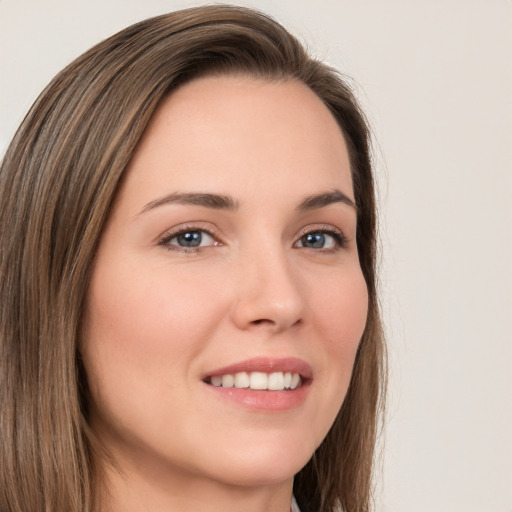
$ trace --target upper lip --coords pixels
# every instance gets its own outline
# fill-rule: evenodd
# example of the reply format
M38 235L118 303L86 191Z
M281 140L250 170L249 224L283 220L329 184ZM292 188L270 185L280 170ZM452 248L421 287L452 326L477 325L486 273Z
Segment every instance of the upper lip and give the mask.
M295 357L281 358L257 357L241 361L209 372L203 377L208 378L215 376L230 374L235 374L241 372L261 372L266 373L283 372L298 373L303 380L307 380L312 379L313 375L312 367L305 361Z

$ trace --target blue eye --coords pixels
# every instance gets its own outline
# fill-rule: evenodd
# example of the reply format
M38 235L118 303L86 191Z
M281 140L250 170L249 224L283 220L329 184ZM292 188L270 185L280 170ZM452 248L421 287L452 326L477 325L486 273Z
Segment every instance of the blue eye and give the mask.
M301 238L301 242L303 247L316 248L324 248L326 241L327 236L323 233L310 233L305 235Z
M180 250L195 249L208 246L213 246L218 244L211 234L204 230L200 229L187 229L177 233L174 233L165 237L159 244L171 249Z
M322 231L312 231L301 236L295 247L314 249L337 249L346 245L346 237L341 233L330 231L320 230Z
M202 233L198 231L188 232L180 234L174 237L171 241L176 239L177 244L183 247L196 247L200 246L203 238Z

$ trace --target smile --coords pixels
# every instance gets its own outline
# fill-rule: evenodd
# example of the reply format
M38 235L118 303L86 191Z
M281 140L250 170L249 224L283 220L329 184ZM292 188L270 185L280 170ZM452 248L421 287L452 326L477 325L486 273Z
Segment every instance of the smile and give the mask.
M267 373L255 371L251 372L238 372L233 374L229 373L214 376L208 379L210 384L217 387L230 388L249 388L253 390L269 390L273 391L294 390L301 384L301 378L299 373L291 372L277 372Z
M272 412L287 411L301 406L304 402L310 391L313 380L313 370L310 364L303 360L293 357L281 358L257 357L215 369L207 373L202 379L210 391L220 399L252 410Z

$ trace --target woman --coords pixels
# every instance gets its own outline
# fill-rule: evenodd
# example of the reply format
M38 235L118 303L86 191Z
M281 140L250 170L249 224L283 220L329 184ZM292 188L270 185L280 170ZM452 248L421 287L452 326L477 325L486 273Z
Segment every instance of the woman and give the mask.
M375 266L375 207L367 125L349 88L333 70L309 57L300 44L277 23L261 13L237 7L209 6L160 16L131 26L91 49L60 73L40 96L22 124L4 158L0 176L1 259L1 456L0 511L7 512L34 510L70 511L165 510L291 510L293 493L302 511L362 511L371 509L371 471L383 372L383 344L376 293Z

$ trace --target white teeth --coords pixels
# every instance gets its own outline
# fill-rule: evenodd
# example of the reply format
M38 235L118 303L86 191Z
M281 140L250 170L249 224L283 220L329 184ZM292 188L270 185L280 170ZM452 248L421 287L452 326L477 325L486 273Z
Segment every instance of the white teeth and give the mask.
M228 388L233 387L234 383L234 379L233 375L229 374L227 374L222 376L222 387Z
M299 375L295 373L292 375L290 387L292 389L296 389L299 384L301 380Z
M268 376L268 389L271 390L283 390L284 388L284 377L282 372L275 372L277 373L273 373Z
M210 382L213 386L228 388L234 387L239 388L249 388L255 390L270 390L275 391L295 389L301 384L301 376L297 373L285 372L274 372L269 374L262 372L239 372L235 374L229 374L219 375L211 377Z
M258 372L252 372L250 375L250 388L253 389L258 390L262 390L267 389L268 383L268 378L266 373Z
M248 373L246 372L240 372L235 374L234 380L234 384L236 388L248 388L250 385L250 378ZM213 380L212 378L212 382L213 384Z
M211 384L218 387L222 385L222 376L215 376L211 378Z

